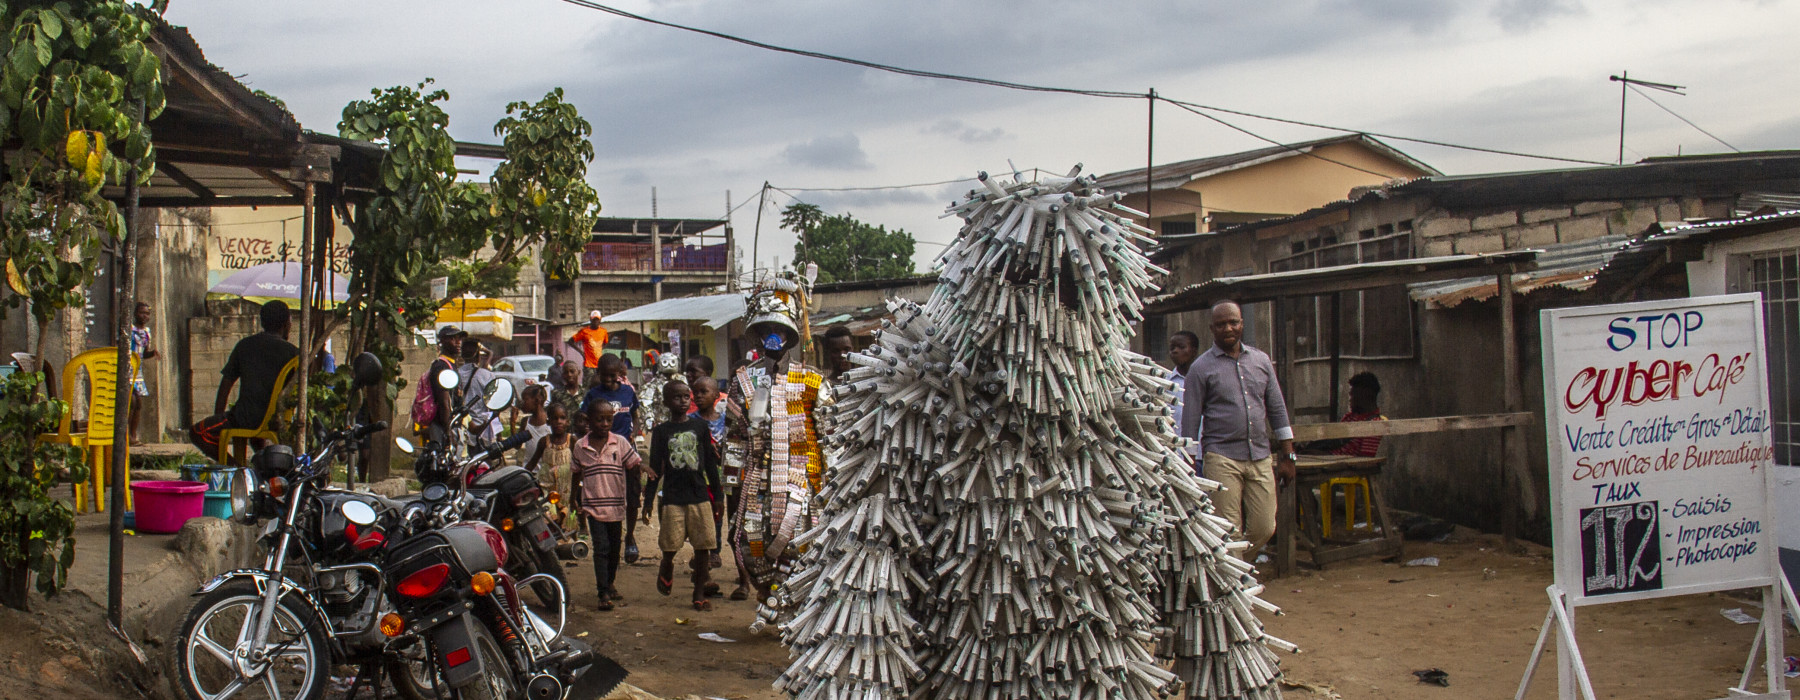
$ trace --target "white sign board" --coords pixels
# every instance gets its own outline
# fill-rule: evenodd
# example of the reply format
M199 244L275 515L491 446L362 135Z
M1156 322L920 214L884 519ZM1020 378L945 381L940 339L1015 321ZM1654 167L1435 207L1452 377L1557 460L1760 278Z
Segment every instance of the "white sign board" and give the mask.
M1628 304L1543 310L1541 316L1556 582L1573 606L1772 585L1778 582L1764 329L1759 294L1742 294Z

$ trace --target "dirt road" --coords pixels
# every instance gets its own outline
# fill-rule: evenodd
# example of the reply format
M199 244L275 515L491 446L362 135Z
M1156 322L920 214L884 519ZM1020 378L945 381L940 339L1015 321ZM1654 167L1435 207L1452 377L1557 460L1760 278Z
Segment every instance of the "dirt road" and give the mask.
M1431 699L1511 697L1548 606L1543 588L1552 580L1548 550L1534 546L1521 555L1501 554L1497 537L1476 536L1452 544L1408 544L1407 558L1437 556L1438 567L1409 567L1368 559L1270 581L1266 597L1289 613L1269 620L1270 632L1301 645L1305 653L1282 659L1290 679L1330 692L1289 687L1289 698L1359 698ZM752 603L716 600L713 613L693 613L682 579L671 598L655 594L653 566L626 567L619 580L630 606L608 613L593 611L592 568L586 562L570 569L578 607L570 628L591 632L586 639L633 671L630 682L664 697L779 698L769 684L786 664L788 655L771 635L751 636L746 628L755 614ZM1738 625L1720 616L1720 609L1741 608L1755 616L1755 601L1716 594L1582 608L1576 625L1600 698L1721 698L1741 671L1756 625ZM1555 698L1554 656L1548 655L1530 697ZM1411 671L1438 668L1449 672L1449 688L1420 684ZM724 645L697 639L705 631L738 640ZM653 527L638 530L641 545L654 542ZM1790 650L1800 645L1791 628L1786 632ZM725 582L732 575L729 566L718 575Z
M1304 653L1282 660L1290 679L1329 688L1343 698L1439 699L1512 697L1549 604L1544 589L1553 578L1548 550L1534 545L1526 556L1501 554L1497 536L1479 536L1454 544L1407 544L1406 558L1438 557L1439 567L1408 567L1367 559L1270 581L1265 597L1289 613L1268 621L1271 633L1299 644ZM1757 625L1738 625L1721 617L1720 609L1741 608L1753 616L1761 613L1752 600L1711 594L1581 608L1575 623L1598 698L1719 698L1738 680ZM1529 698L1556 698L1554 655L1547 652ZM1449 688L1421 684L1410 672L1437 667L1449 672ZM1289 689L1290 698L1329 698L1331 694ZM1786 634L1791 654L1800 639L1789 626Z

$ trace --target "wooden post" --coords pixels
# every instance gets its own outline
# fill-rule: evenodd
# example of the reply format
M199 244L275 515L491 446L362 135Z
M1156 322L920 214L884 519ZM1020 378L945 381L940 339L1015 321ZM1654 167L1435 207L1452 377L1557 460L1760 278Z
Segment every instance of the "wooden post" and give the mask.
M1505 411L1511 413L1521 411L1523 403L1515 323L1514 294L1511 270L1497 276L1497 288L1500 301L1503 396ZM1500 483L1501 515L1504 543L1510 552L1518 535L1518 487L1516 483L1515 464L1522 452L1520 434L1516 425L1501 428Z
M1341 376L1341 362L1342 292L1334 292L1330 294L1331 315L1330 319L1331 355L1328 421L1336 421L1341 414L1339 396Z
M1274 555L1276 575L1283 576L1292 572L1295 566L1297 545L1296 540L1297 523L1298 479L1278 489L1276 546ZM1293 338L1292 319L1288 317L1285 298L1277 298L1272 301L1272 314L1273 318L1272 341L1279 366L1277 381L1287 395L1292 386L1293 359L1294 353L1289 344Z
M314 184L309 177L303 184L302 202L303 216L301 255L302 264L299 300L300 308L300 318L297 345L301 352L296 370L299 376L297 407L294 420L300 427L296 430L294 449L296 454L305 454L309 429L308 388L312 359L310 355L312 283L317 277L311 255L314 237ZM281 397L275 396L270 401L278 402Z

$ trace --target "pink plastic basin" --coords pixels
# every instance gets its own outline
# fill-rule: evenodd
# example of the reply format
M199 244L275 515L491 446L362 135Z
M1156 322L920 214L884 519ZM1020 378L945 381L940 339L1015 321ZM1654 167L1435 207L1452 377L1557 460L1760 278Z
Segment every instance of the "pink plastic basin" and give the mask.
M131 487L135 504L135 522L137 531L153 533L176 533L189 519L203 516L207 484L193 481L144 481L132 483Z

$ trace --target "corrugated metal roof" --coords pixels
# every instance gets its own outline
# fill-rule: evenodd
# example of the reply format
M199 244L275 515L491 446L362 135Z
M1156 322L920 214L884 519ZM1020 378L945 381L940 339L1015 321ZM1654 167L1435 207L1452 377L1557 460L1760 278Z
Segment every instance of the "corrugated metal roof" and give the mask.
M1604 287L1622 287L1656 267L1685 260L1699 252L1691 250L1676 256L1687 243L1698 245L1709 241L1747 235L1756 235L1800 224L1800 211L1786 211L1777 213L1693 223L1663 222L1651 227L1649 231L1633 240L1598 272L1597 278Z
M636 307L609 315L604 320L604 324L667 321L699 321L711 328L717 329L743 317L746 311L746 299L741 293L668 299Z
M1513 279L1515 294L1526 294L1542 289L1559 288L1582 292L1594 285L1597 273L1628 244L1630 235L1620 234L1546 246L1539 250L1537 270L1514 274ZM1498 295L1498 282L1492 277L1476 277L1408 285L1412 299L1424 301L1432 308L1450 308L1467 301L1484 301Z

